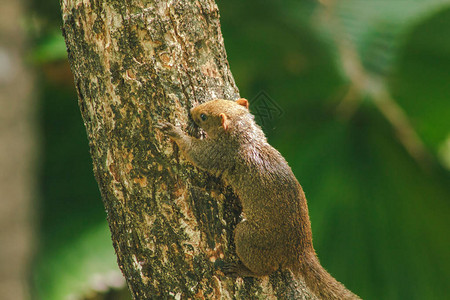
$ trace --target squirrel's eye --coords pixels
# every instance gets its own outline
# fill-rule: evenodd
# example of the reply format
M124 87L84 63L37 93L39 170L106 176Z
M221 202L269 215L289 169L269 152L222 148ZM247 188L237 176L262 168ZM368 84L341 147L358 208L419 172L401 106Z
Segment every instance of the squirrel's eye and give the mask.
M206 114L202 113L200 116L201 120L204 121L208 118L207 117Z

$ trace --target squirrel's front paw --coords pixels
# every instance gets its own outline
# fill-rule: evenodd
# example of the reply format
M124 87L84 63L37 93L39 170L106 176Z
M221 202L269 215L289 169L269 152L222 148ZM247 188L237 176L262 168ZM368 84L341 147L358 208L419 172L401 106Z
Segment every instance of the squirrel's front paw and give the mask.
M154 127L160 130L164 133L168 135L173 138L177 138L180 137L182 131L181 130L181 129L168 122L162 121L164 122L158 122Z

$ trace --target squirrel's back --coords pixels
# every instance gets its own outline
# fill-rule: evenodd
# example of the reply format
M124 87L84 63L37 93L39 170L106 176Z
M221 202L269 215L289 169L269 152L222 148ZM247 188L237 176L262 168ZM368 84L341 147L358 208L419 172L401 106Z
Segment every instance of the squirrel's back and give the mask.
M199 151L200 145L190 148L189 154L192 161L217 174L222 174L224 179L233 189L241 201L245 220L237 225L235 231L236 252L245 267L236 267L238 274L254 276L268 275L279 268L286 268L303 277L307 284L321 299L359 299L331 276L320 264L313 249L311 228L306 200L303 190L283 156L275 149L269 145L261 128L255 123L253 115L248 111L248 102L244 99L240 99L235 102L224 100L214 100L203 104L190 111L195 122L207 131L208 137Z

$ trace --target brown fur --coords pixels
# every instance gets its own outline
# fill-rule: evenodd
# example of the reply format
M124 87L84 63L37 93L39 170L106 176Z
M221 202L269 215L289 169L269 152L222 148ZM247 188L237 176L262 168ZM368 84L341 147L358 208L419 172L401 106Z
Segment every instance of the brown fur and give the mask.
M241 201L245 220L237 225L235 231L236 252L242 263L229 264L224 268L227 273L235 273L241 276L266 276L279 269L289 269L298 275L302 276L307 284L320 299L360 299L331 276L320 264L315 254L312 242L312 235L306 200L303 190L287 163L280 153L267 143L266 137L260 127L254 122L254 118L249 111L247 99L240 99L235 102L227 100L213 100L200 105L191 110L192 117L196 124L206 131L208 138L198 139L188 136L179 128L169 123L159 123L158 127L170 136L178 145L183 154L196 166L223 178L233 189Z

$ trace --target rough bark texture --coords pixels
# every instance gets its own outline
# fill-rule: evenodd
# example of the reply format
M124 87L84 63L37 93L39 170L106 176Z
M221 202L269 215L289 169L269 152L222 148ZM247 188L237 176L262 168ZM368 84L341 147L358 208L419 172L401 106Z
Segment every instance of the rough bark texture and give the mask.
M225 277L214 266L214 261L220 258L235 259L231 233L239 218L239 205L229 188L223 186L221 181L195 169L178 155L176 146L153 128L157 120L162 119L177 123L195 135L188 111L194 105L215 98L236 99L239 95L229 68L220 28L218 8L213 0L187 1L174 1L114 0L108 1L62 0L63 26L70 60L79 97L79 103L89 139L95 174L101 191L119 264L135 299L172 298L178 299L199 298L218 299L285 298L312 299L311 293L300 283L296 283L288 272L280 272L264 279L234 279Z

